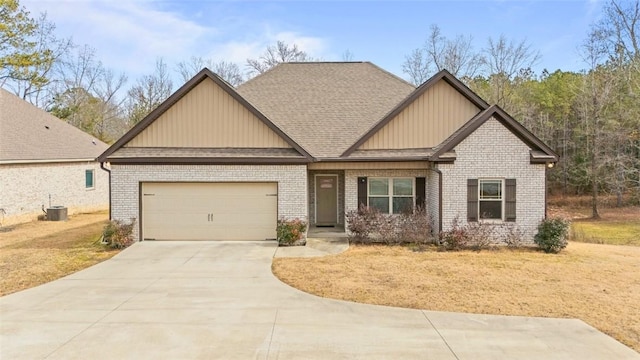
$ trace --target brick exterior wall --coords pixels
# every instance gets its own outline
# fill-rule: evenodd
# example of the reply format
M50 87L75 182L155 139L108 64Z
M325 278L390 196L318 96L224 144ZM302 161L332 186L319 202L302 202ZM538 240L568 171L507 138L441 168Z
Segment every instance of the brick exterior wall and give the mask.
M5 225L34 220L42 213L42 206L49 207L49 195L51 195L51 206L66 206L69 214L81 212L107 209L109 201L109 188L108 173L100 168L99 163L93 162L74 162L69 163L13 164L6 164L0 165L0 206L5 212L4 217L0 212L0 221ZM85 188L85 170L94 169L94 189Z
M532 242L539 223L545 216L545 164L530 164L530 148L495 119L490 119L458 145L455 150L457 158L453 164L437 164L438 169L443 173L443 228L448 229L456 215L462 225L467 224L467 178L515 178L517 183L516 188L516 223L521 230L525 232L526 241ZM504 231L504 225L510 223L500 223L495 225L498 232Z
M439 226L439 174L433 170L427 171L426 186L426 207L427 213L430 218L432 231L436 234L440 231Z
M428 170L424 169L425 170L345 170L345 212L348 212L352 210L356 210L358 206L357 199L358 201L357 192L357 177L391 177L389 178L397 177L427 177ZM427 193L426 194L427 198L429 197L428 190L429 190L427 185L425 185Z
M113 164L112 169L112 218L128 222L132 217L139 221L139 183L144 182L164 181L171 182L278 182L278 216L288 218L299 218L307 220L307 172L306 165L117 165ZM138 242L139 226L134 226L134 239Z
M309 199L309 223L314 226L315 224L315 175L338 175L338 225L344 225L344 213L345 205L344 207L345 195L345 183L344 170L326 171L328 170L320 170L316 171L309 171L308 179Z

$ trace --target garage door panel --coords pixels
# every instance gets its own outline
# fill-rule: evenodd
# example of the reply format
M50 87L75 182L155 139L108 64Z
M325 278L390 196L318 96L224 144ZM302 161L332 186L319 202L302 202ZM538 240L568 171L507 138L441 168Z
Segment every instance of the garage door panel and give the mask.
M142 183L142 216L143 238L162 240L258 240L275 238L275 231L277 216L277 183Z

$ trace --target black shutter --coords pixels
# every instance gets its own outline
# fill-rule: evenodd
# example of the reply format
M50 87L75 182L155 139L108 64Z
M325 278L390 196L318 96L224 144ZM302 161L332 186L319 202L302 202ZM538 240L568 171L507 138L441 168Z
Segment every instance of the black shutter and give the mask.
M505 221L512 222L516 221L516 179L505 179Z
M417 177L415 180L416 191L415 194L416 194L415 201L416 201L415 205L416 209L424 209L426 204L426 196L425 192L426 182L426 178L424 177Z
M478 221L478 179L467 179L467 221L472 222Z
M365 177L358 177L357 182L358 180L358 185L357 189L358 193L358 209L362 206L368 206L367 196L368 192L367 183L368 185L367 178Z

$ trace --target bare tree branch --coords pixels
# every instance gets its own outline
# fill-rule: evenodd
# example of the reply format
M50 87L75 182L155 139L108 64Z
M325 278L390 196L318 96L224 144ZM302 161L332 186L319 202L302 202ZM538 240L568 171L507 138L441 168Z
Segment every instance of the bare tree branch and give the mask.
M263 54L256 59L247 59L246 65L249 70L249 76L252 76L263 73L280 63L285 62L302 62L313 61L313 59L305 52L299 49L296 44L289 45L283 41L277 41L276 45L269 45Z

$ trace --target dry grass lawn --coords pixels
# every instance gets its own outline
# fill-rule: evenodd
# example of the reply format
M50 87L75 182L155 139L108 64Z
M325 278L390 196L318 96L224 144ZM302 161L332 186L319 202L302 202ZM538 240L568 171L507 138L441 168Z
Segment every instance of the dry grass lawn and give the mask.
M433 249L422 252L414 252L409 247L353 246L343 254L319 258L274 258L273 273L283 281L306 292L326 297L365 303L444 311L548 317L579 318L640 352L640 247L604 245L571 242L565 251L557 255L547 254L531 249L514 250L504 249L485 251L438 252Z
M103 212L70 216L68 221L58 222L36 221L0 229L0 296L42 284L62 277L90 266L114 256L118 251L105 248L99 241L102 230L108 219L108 212Z

